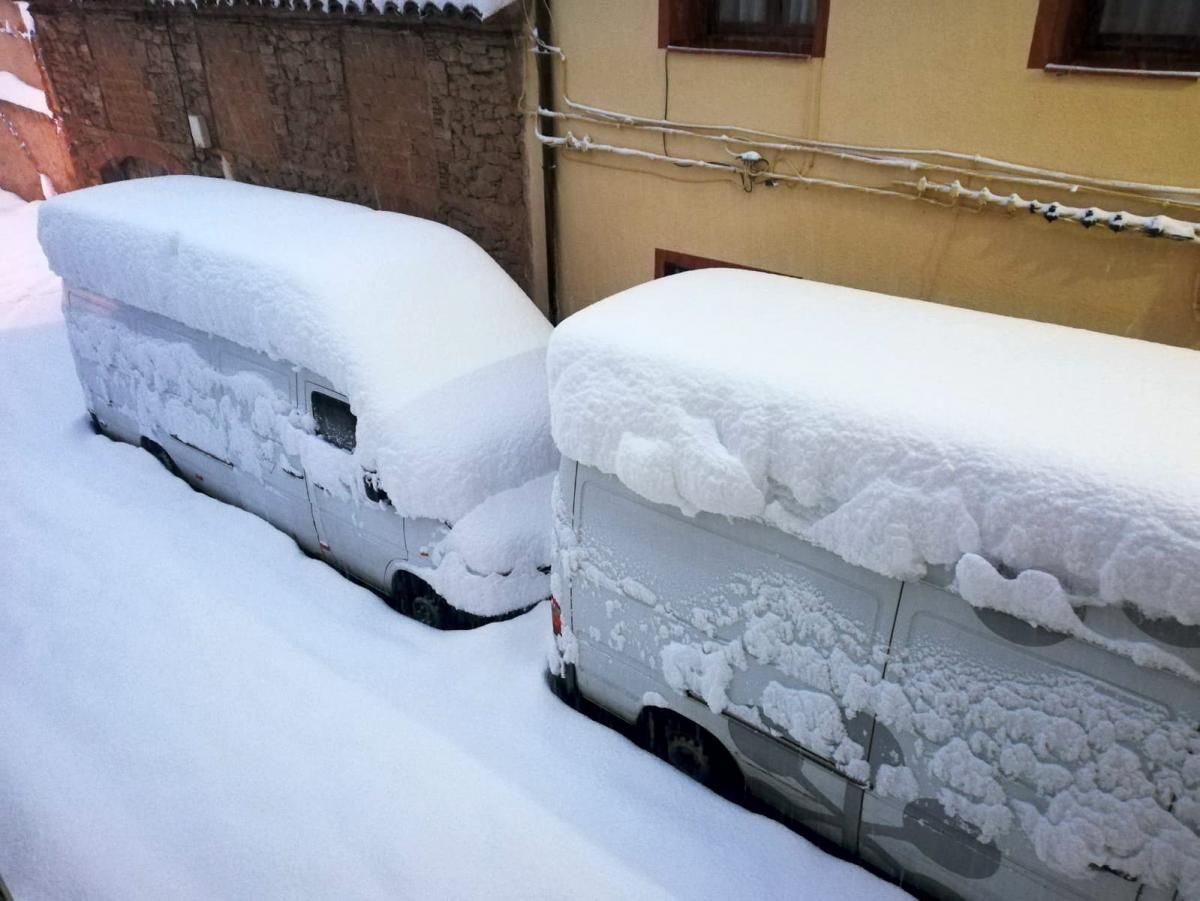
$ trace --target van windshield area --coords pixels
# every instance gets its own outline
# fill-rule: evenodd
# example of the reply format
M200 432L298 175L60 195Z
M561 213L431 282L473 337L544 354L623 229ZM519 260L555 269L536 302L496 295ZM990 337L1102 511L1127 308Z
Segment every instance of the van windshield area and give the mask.
M316 426L317 435L329 443L346 451L354 451L356 444L356 429L357 419L346 402L318 392L311 392L310 407Z

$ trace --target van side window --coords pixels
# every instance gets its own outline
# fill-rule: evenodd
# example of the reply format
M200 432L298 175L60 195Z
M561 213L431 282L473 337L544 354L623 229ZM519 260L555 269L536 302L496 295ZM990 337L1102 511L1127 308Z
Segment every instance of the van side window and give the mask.
M319 392L312 392L310 397L312 414L315 421L317 434L327 442L347 451L354 451L356 444L356 427L357 419L347 403Z

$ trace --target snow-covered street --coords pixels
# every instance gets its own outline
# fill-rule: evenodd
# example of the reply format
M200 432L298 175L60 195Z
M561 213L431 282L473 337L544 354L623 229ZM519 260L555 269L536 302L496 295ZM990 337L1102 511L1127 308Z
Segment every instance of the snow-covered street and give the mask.
M836 861L785 828L720 799L553 697L543 681L549 613L542 607L512 621L469 632L439 633L394 614L378 597L303 555L292 541L260 519L192 491L143 451L91 433L50 280L33 237L34 210L5 197L0 218L0 547L0 874L17 901L51 899L652 898L884 898L903 894L852 865Z

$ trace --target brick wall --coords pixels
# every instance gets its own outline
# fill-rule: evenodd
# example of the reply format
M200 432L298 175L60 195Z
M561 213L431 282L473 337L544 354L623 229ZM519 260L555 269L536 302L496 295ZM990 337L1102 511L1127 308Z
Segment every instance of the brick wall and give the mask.
M12 192L28 200L40 199L43 195L42 174L47 177L58 190L74 187L75 179L65 139L53 119L16 103L0 100L0 189ZM35 50L35 46L16 5L12 0L0 0L0 72L5 72L32 88L44 89L44 78Z
M519 108L524 48L516 15L486 23L454 17L362 16L252 7L153 8L141 0L117 0L82 5L65 0L34 0L41 52L81 183L98 183L124 157L147 161L149 171L194 172L313 193L435 219L459 229L480 243L528 291L532 276L530 217L526 199L523 121ZM186 118L190 112L206 118L213 148L194 148Z

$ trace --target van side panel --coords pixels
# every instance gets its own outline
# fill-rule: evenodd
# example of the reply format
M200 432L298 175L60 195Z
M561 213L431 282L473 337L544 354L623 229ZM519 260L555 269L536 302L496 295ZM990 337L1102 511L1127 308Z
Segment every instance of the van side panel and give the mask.
M298 376L295 369L252 350L215 337L212 341L219 372L233 383L220 386L219 413L222 420L230 425L230 443L235 445L234 458L244 459L252 455L257 461L257 476L237 468L239 504L272 523L291 536L309 553L319 554L318 537L312 514L303 467L299 456L281 442L274 421L275 410L253 391L235 390L233 385L257 379L268 383L279 398L286 398L289 409L298 410Z
M90 349L89 342L83 341L74 325L82 317L86 316L98 321L122 322L123 307L113 302L96 297L85 296L64 286L63 312L67 325L72 355L88 409L102 424L108 433L119 439L136 443L140 437L136 422L132 419L128 388L115 378L106 362Z
M853 847L872 725L870 717L842 712L833 698L847 679L879 680L883 668L874 660L889 638L899 596L899 583L873 575L766 527L704 515L689 519L669 508L652 505L623 488L616 480L580 465L575 508L580 563L571 588L571 624L579 644L577 676L581 692L631 721L647 703L676 707L722 740L742 764L744 773L772 803L848 849Z
M947 589L930 582L901 584L872 575L763 525L700 515L694 518L644 501L607 476L580 465L573 523L578 546L570 563L570 620L578 646L575 679L582 695L632 722L644 706L668 706L708 730L733 754L754 793L900 882L934 898L1168 901L1177 880L1195 879L1200 813L1200 694L1193 682L1074 638L1037 629L1002 613L976 610ZM1153 621L1115 607L1080 611L1085 625L1104 640L1137 641L1160 648L1200 672L1200 628ZM1090 864L1097 853L1129 862L1129 870Z
M296 456L283 448L280 432L292 432L296 409L295 373L289 367L252 350L198 332L170 319L70 288L64 308L72 350L88 404L111 436L137 445L145 437L162 446L185 479L199 490L257 514L296 539L307 551L319 550L303 473Z
M878 721L871 759L874 774L882 766L903 767L915 777L911 798L869 794L864 805L860 853L877 867L921 875L917 884L927 891L952 891L970 898L1041 898L1117 899L1150 898L1150 889L1114 873L1095 868L1075 879L1042 861L1029 835L1036 832L1044 855L1055 856L1054 843L1076 841L1091 797L1079 789L1097 779L1116 798L1153 791L1195 804L1196 787L1186 788L1189 761L1198 751L1196 687L1162 671L1145 668L1101 648L1031 626L1002 613L977 609L931 585L911 584L905 586L886 675L925 715L906 728ZM1120 611L1091 609L1083 619L1091 627L1096 619L1125 620ZM991 844L978 841L981 831L993 827L998 833ZM1135 626L1129 624L1124 638L1134 638ZM1111 622L1105 631L1117 632L1120 624ZM943 801L955 814L943 814Z

